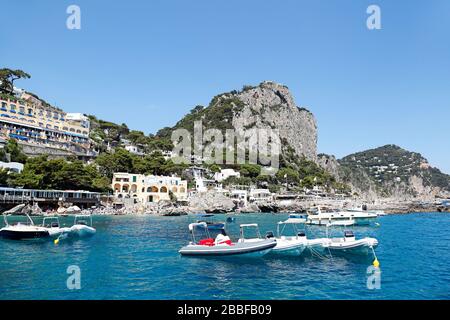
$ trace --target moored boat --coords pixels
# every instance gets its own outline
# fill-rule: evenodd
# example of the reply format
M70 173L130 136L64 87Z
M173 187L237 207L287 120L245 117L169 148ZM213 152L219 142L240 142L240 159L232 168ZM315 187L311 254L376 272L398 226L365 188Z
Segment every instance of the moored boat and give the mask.
M378 245L378 240L374 238L368 237L357 239L353 231L348 229L343 231L343 237L329 237L329 227L338 226L346 226L343 223L339 224L334 223L327 226L327 234L328 242L323 245L326 248L332 253L342 253L361 254L366 255L372 252L375 256L374 250ZM352 225L350 221L348 226Z
M70 237L83 237L92 236L96 233L96 229L93 226L92 220L92 216L90 215L76 215L74 219L74 223L72 227L70 227L70 230L68 234Z
M241 236L238 242L233 243L230 238L226 235L225 231L222 229L215 239L210 237L207 224L203 221L198 223L191 223L189 226L189 230L192 236L192 241L186 246L182 247L179 251L180 255L191 256L244 256L248 257L257 256L261 256L269 252L276 244L276 239L261 239L258 229L258 238L245 238L244 233L244 228L257 227L255 224L249 225L241 225L240 230ZM200 228L206 232L207 237L197 242L195 236L195 230Z
M277 243L270 253L274 255L300 256L305 249L308 241L305 232L298 230L296 226L299 224L304 224L306 221L306 217L299 215L290 215L289 219L285 221L279 222L277 225L277 237L275 237ZM286 227L290 227L295 235L288 236L284 234ZM269 237L274 235L273 234L269 234Z
M345 231L343 237L338 237L330 238L328 243L324 245L333 253L341 253L362 254L366 255L373 252L373 251L378 245L377 239L368 237L363 238L357 240L353 232L351 231Z
M66 227L61 227L60 222L58 217L45 217L42 223L42 227L46 228L49 233L49 236L55 238L59 237L62 235L70 232L70 228Z
M308 212L307 224L325 226L333 222L343 220L347 221L349 220L353 220L355 225L369 225L371 220L378 218L378 214L370 212L364 211L356 211L334 210L324 207L314 207L316 208L311 208Z
M0 237L7 239L16 240L35 240L49 238L50 236L48 229L40 226L36 226L30 216L26 213L27 223L19 222L15 224L10 224L7 217L10 213L15 213L16 211L7 211L3 213L5 227L0 229Z

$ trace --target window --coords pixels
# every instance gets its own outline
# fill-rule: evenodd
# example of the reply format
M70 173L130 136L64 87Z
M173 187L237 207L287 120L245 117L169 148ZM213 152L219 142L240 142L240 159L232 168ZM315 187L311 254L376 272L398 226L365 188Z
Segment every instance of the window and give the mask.
M7 103L3 102L1 104L1 110L6 111L7 111L7 109L6 106L7 108Z
M25 107L23 106L19 106L19 114L20 114L24 115L25 113Z
M16 105L12 104L10 106L10 112L11 112L15 113L16 111Z
M34 109L30 108L28 110L28 115L32 116L33 114L33 110Z

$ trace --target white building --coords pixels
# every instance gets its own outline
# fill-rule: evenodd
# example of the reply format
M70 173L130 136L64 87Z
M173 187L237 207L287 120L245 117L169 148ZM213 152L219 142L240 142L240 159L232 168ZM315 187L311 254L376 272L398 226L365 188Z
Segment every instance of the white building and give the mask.
M90 129L90 122L88 117L81 113L67 113L66 115L66 119L75 123L78 123L78 125L84 128L89 129Z
M170 200L170 194L176 197L177 200L182 201L187 200L187 181L175 176L156 176L152 175L148 176L138 174L122 173L114 173L113 177L112 186L114 194L117 198L134 198L138 202L145 204L151 202L158 202L162 200Z
M199 177L195 179L195 183L196 189L197 192L202 193L206 192L209 190L220 188L221 190L221 187L217 184L215 180L207 179Z
M236 202L238 205L238 207L243 207L247 206L247 196L248 194L246 190L231 190L230 197L231 198L236 201Z
M133 145L127 145L126 144L125 149L128 151L133 154L138 155L144 155L144 153L142 149L137 146Z
M149 154L160 153L161 153L165 160L168 160L172 158L173 157L173 153L172 151L162 150L154 150Z
M251 202L263 202L272 201L273 199L272 193L267 189L250 189L249 196L250 203Z
M241 173L234 171L234 169L223 169L219 172L216 172L214 175L214 179L219 182L221 182L224 180L225 180L230 177L234 177L239 178Z
M17 173L21 173L23 170L24 166L22 163L14 162L1 162L0 160L0 168L4 169L8 169L9 171Z

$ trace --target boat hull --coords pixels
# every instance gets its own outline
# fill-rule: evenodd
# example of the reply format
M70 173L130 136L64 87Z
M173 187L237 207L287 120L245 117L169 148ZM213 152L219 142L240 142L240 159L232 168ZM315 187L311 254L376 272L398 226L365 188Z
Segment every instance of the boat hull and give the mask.
M332 219L324 218L323 219L317 218L308 218L306 224L310 225L325 226L326 226L336 221L348 221L348 219L346 218L330 218ZM375 218L353 218L354 223L355 225L364 226L370 225L371 221Z
M42 230L21 230L21 231L5 228L4 228L0 230L0 237L7 239L14 240L35 240L44 239L50 237L48 231Z
M84 237L88 237L92 236L96 233L96 229L93 229L95 228L84 225L75 225L71 227L70 230L68 234L69 237L77 237L81 238Z
M345 254L353 254L366 255L372 253L372 250L378 246L378 240L371 238L362 239L348 242L345 241L341 242L330 242L327 248L334 254L338 253Z
M302 254L306 247L306 241L302 240L286 240L278 239L277 237L276 242L277 240L277 245L271 250L270 255L294 256L299 256Z
M276 246L276 240L263 240L256 242L239 242L230 246L230 245L205 246L199 245L189 245L184 247L180 249L179 254L186 256L225 256L229 257L234 256L257 257L262 256L266 254Z

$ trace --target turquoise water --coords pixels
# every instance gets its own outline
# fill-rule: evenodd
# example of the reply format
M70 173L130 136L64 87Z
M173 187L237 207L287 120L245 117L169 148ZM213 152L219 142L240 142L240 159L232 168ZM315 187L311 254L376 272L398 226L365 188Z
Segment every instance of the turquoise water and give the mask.
M450 299L450 214L431 213L389 216L379 218L380 227L354 227L356 235L376 237L381 242L376 251L381 265L381 290L371 290L367 288L367 268L372 262L371 258L334 257L326 260L310 256L286 259L263 258L242 260L238 258L225 260L181 257L176 251L189 241L187 225L194 217L94 217L94 224L98 232L93 238L76 241L61 241L58 246L50 242L37 243L0 240L0 299ZM262 232L275 229L276 222L286 219L287 215L257 214L237 216L236 223L229 226L231 236L238 236L238 223L258 222ZM81 271L81 290L68 290L66 284L68 276L66 270L69 265L78 265ZM312 227L308 230L318 236L325 231L319 227ZM63 222L70 223L71 219Z

